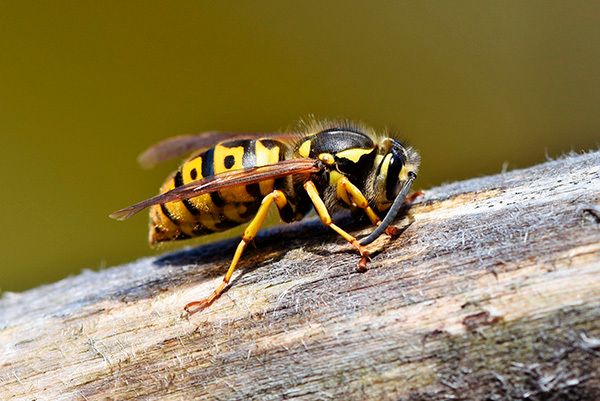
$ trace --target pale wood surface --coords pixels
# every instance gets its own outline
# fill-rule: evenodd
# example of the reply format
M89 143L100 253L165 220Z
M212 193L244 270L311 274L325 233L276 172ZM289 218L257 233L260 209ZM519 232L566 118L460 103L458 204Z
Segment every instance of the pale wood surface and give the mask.
M425 192L398 226L410 224L398 239L383 238L373 246L379 250L366 273L354 272L358 258L344 241L312 222L265 232L257 241L258 250L250 250L230 290L210 308L188 319L182 318L183 304L209 294L222 277L237 241L231 240L146 259L96 272L86 271L77 276L19 294L6 293L0 301L0 400L57 400L324 399L528 399L533 400L600 399L600 151L583 155L574 155L527 169L445 185ZM358 236L370 231L363 225Z

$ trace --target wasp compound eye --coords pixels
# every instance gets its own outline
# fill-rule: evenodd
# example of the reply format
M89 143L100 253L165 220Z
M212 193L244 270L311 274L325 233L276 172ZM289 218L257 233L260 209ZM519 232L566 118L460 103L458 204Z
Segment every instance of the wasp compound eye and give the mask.
M398 148L395 145L392 149L390 158L387 170L386 185L386 198L390 201L394 200L397 196L401 189L402 183L399 178L401 171L405 164L405 157L402 151Z

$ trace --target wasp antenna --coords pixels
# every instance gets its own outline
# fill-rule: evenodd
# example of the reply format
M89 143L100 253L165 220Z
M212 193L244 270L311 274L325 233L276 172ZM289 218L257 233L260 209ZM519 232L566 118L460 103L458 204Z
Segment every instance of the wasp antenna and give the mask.
M403 204L407 194L410 189L412 183L416 178L416 174L413 172L409 172L407 181L404 184L400 192L394 201L383 220L372 233L365 238L360 241L360 245L368 245L374 241L391 225L400 209Z

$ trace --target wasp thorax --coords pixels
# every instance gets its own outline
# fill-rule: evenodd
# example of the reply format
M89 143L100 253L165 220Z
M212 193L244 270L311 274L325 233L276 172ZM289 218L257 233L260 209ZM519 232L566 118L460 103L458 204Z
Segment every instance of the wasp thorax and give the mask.
M417 173L420 160L418 153L411 148L403 146L401 143L393 139L387 138L382 143L380 147L381 151L376 160L377 165L376 176L374 181L375 205L379 211L383 211L387 210L398 195L402 187L410 175Z

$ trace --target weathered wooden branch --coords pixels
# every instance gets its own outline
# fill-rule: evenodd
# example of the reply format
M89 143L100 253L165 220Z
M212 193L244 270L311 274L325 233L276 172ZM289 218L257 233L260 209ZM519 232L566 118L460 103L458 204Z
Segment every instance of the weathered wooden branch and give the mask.
M87 400L296 399L507 399L554 400L573 399L600 400L600 152L564 157L532 168L442 186L429 190L397 225L407 227L397 239L382 238L372 246L378 251L366 273L355 272L358 257L343 240L313 222L268 231L257 239L258 250L250 250L230 290L210 308L187 319L181 316L185 303L207 295L221 279L237 240L207 245L96 272L89 272L19 294L5 294L0 303L0 400ZM359 236L371 230L363 225Z

